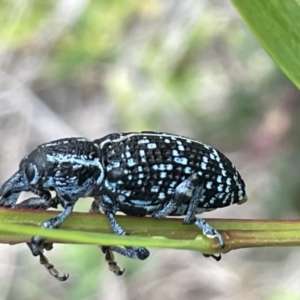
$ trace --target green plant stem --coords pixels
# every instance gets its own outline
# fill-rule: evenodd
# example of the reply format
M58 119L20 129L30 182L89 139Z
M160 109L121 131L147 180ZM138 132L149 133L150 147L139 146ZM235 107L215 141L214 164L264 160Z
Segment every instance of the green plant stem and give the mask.
M101 214L77 213L73 213L65 222L59 230L52 230L39 228L39 225L44 221L56 215L58 211L37 211L6 209L0 209L0 243L7 243L12 244L24 242L29 242L31 235L41 235L47 238L47 241L57 243L74 243L102 245L120 245L129 246L134 245L139 246L184 249L194 250L209 254L216 253L225 253L236 249L254 247L295 246L300 246L300 221L296 220L246 220L224 219L206 219L206 221L221 233L224 237L226 241L226 248L220 249L215 239L209 239L203 236L201 232L196 226L190 225L182 225L181 219L170 218L159 220L147 217L141 218L120 215L116 217L121 226L126 229L130 236L117 236L111 233L111 229L105 216Z

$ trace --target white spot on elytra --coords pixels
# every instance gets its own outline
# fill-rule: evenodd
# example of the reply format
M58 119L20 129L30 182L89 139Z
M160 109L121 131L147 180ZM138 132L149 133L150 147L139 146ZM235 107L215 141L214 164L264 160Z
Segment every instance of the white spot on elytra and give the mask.
M144 150L140 150L139 153L140 157L144 157L145 155L145 151Z
M218 183L221 183L222 182L222 178L224 178L220 175L218 175L217 180Z
M156 143L149 143L147 146L148 149L155 149L157 147Z
M131 158L129 159L128 159L127 163L129 167L130 165L130 167L135 165L136 163L136 161L132 158Z
M219 184L221 185L218 185L217 190L220 192L224 191L223 190L224 185L223 184Z
M152 186L151 188L151 192L156 193L159 191L159 186Z
M177 182L175 181L173 181L168 185L172 188L174 188L176 186Z
M175 157L174 160L174 162L184 165L187 165L188 161L187 158L181 157Z
M167 193L168 194L173 194L174 193L174 189L170 188L168 188Z
M226 183L227 185L231 185L231 178L227 178Z
M220 193L217 195L219 199L223 199L223 198L225 194L226 193Z
M208 159L205 155L203 158L203 162L206 163L208 162Z
M159 193L158 197L160 200L165 199L165 195L162 191L161 193Z
M162 164L159 165L159 170L163 171L164 170L166 169L166 165Z
M187 174L191 174L192 172L191 167L185 167L184 172Z
M138 141L138 144L148 144L150 141L147 139L142 139Z
M210 198L209 202L210 204L214 204L214 203L216 199L217 198L214 197Z
M179 154L177 150L172 150L172 156L179 156Z
M219 155L216 149L213 149L213 152L215 156L215 158L219 163L220 161L221 160Z
M167 174L166 172L161 172L160 174L160 178L166 178Z
M202 168L200 169L206 170L207 164L203 162L202 162L200 167Z
M166 143L170 143L170 140L169 139L165 139L164 142Z
M172 164L168 164L166 168L168 170L172 170L173 169L173 165Z
M210 181L206 183L206 187L207 189L211 189L212 187L212 181Z
M184 146L180 145L178 146L178 150L183 151L185 150Z

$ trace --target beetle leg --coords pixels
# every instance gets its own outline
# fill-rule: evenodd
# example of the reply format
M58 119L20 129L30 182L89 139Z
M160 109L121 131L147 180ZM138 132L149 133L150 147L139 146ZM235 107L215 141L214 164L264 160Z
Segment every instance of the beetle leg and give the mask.
M196 218L196 221L194 222L202 231L205 236L209 238L217 238L219 242L219 246L220 248L224 248L225 246L225 242L221 234L216 230L208 224L207 224L205 220L200 218Z
M101 213L99 199L97 198L99 197L95 198L91 205L89 212L90 213Z
M56 198L51 198L51 194L49 199L48 199L37 197L32 197L25 200L20 203L16 204L13 208L20 209L39 210L38 209L46 210L50 208L57 208L58 204L58 199Z
M115 273L114 269L112 269L110 264L110 260L112 253L110 254L108 253L112 251L120 254L129 258L135 259L144 260L150 255L150 253L146 248L142 247L134 247L136 246L121 248L123 247L113 246L102 246L101 249L103 249L103 248L107 251L106 254L108 257L107 261L109 265L109 269ZM108 210L104 209L105 213L114 232L118 235L128 235L126 231L119 225L115 218L115 217L114 213ZM99 212L101 206L100 203L100 198L96 197L94 201L92 203L90 210L90 212ZM113 255L112 258L113 264L115 263ZM120 270L118 266L119 265L116 265L118 269L116 270ZM120 275L122 274L118 274L116 275Z
M222 257L221 254L216 254L218 255L212 254L203 254L203 256L207 258L211 257L217 261L220 261Z
M40 256L40 264L44 266L47 270L51 276L55 277L57 280L61 281L65 281L69 278L69 274L65 274L62 276L59 275L59 273L54 267L51 263L50 264L48 260L42 253L38 256Z
M142 247L135 247L135 246L123 248L115 246L108 246L110 250L118 253L124 256L134 259L145 260L150 254L150 253L146 248ZM114 232L118 235L128 235L126 231L119 225L115 218L114 213L110 211L106 211L105 213Z
M120 276L124 273L125 269L121 270L116 261L115 260L115 259L110 246L101 246L101 249L102 251L105 255L105 260L108 264L109 270L113 272L115 275Z
M43 254L43 250L51 250L52 246L52 243L45 243L45 239L40 236L33 236L30 243L27 243L31 251L34 256L40 256L40 263L45 266L48 271L50 275L61 281L67 280L68 275L59 276L59 274L52 264L50 264L47 258ZM59 228L66 218L69 216L73 209L74 203L70 202L66 202L64 206L64 210L59 214L55 217L48 220L42 223L41 228Z
M220 248L224 248L225 244L224 240L220 233L213 228L202 219L195 217L196 210L202 197L202 193L201 180L200 176L196 172L177 186L174 194L174 198L168 202L166 206L152 216L159 219L163 218L171 214L183 203L189 203L188 210L185 217L183 221L184 224L194 224L201 229L204 235L209 238L218 238Z
M195 173L178 185L175 191L173 199L170 200L165 207L164 207L159 211L153 215L153 217L159 219L164 218L168 216L173 212L183 203L188 203L191 198L192 198L194 190L199 185L198 181L200 180L199 175Z
M98 246L102 249L101 250L105 255L105 260L108 264L109 270L113 272L115 275L120 276L124 273L125 269L121 270L116 261L112 251L111 246ZM101 213L100 208L99 198L95 198L91 205L91 207L89 211L91 213Z
M62 276L59 275L59 273L54 267L43 254L44 253L40 253L39 255L40 259L40 264L44 266L49 273L49 274L55 278L60 281L66 281L68 279L69 275L70 274L65 274ZM29 244L31 243L28 243L30 249L31 249Z

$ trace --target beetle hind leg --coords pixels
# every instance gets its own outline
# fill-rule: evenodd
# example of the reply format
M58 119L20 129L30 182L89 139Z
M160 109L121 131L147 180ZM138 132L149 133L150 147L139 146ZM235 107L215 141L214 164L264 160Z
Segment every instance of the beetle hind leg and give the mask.
M177 186L174 195L173 199L169 201L165 207L161 210L153 215L156 218L163 218L169 215L176 214L176 210L179 209L182 204L188 204L188 208L185 214L186 214L183 221L184 224L194 224L201 229L204 235L209 238L218 238L220 248L224 248L225 244L224 240L221 234L200 218L196 218L197 208L203 196L203 182L201 182L201 178L198 173L194 173Z
M221 234L207 223L206 222L205 220L200 218L196 218L195 225L200 228L205 236L212 239L213 238L217 238L219 243L219 247L222 248L226 247L225 246L225 242Z

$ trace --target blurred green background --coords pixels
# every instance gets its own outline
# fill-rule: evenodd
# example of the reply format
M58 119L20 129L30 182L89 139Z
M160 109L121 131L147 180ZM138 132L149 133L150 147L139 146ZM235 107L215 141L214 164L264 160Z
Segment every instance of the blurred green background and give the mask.
M93 1L86 0L36 1L0 0L0 181L4 181L17 169L20 159L38 144L66 136L83 136L94 139L111 132L150 130L164 131L188 136L212 145L228 155L245 179L249 201L241 207L235 206L208 213L203 217L246 218L299 218L300 129L300 109L299 92L280 71L251 34L229 1L188 0L184 1L133 0ZM58 269L72 275L66 283L57 282L47 274L24 245L0 245L0 283L1 299L213 299L300 299L299 271L300 255L298 249L246 249L227 254L219 264L195 252L151 249L151 257L145 262L133 261L117 256L118 263L127 269L120 279L109 272L98 247L60 245L47 255ZM79 211L87 211L91 200L81 200L75 208Z

